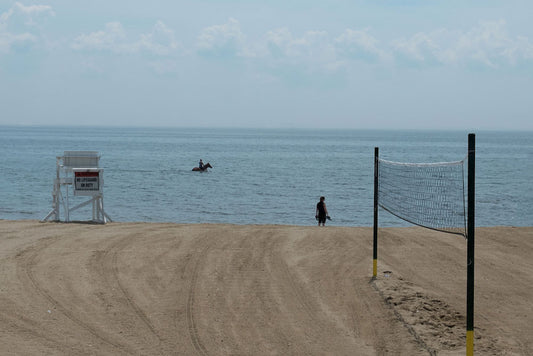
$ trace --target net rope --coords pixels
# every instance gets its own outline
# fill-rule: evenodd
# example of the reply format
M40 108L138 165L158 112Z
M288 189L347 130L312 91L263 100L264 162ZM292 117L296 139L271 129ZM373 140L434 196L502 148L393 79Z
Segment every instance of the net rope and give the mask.
M413 224L432 229L466 236L466 220L464 166L465 160L453 162L427 163L405 163L395 162L378 159L378 205L390 213Z

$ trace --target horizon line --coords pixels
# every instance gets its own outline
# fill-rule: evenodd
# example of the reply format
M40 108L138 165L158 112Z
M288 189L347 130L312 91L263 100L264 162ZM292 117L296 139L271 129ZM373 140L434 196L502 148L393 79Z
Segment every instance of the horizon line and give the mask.
M165 125L98 125L70 124L66 125L58 124L8 124L0 123L0 127L23 128L74 128L97 129L107 128L112 129L179 129L212 130L285 130L289 131L293 130L304 131L397 131L432 131L457 132L533 132L533 128L527 128L523 129L517 128L479 128L475 129L469 128L446 128L440 127L436 128L422 127L418 128L412 127L385 128L381 127L363 127L359 128L351 127L298 127L292 126L288 127L278 126L274 127L262 126L226 126L222 125L212 126Z

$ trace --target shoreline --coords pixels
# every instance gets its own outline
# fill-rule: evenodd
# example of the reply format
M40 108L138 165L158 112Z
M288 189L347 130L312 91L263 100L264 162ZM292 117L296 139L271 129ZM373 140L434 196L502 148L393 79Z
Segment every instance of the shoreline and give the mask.
M0 222L29 222L57 224L74 224L97 225L120 224L165 224L188 225L196 226L197 225L218 225L241 226L268 226L291 227L317 227L317 224L307 225L285 224L260 224L248 223L244 224L224 222L213 222L191 223L184 222L162 221L114 221L103 224L86 220L79 220L67 222L63 221L43 221L36 219L8 219L0 218ZM403 229L416 228L432 230L438 233L449 234L446 232L440 231L412 224L408 226L379 226L378 229ZM533 229L533 226L507 225L496 225L492 226L476 226L475 229L504 228L529 228ZM325 227L336 228L373 228L373 226L369 225L337 226L331 223Z

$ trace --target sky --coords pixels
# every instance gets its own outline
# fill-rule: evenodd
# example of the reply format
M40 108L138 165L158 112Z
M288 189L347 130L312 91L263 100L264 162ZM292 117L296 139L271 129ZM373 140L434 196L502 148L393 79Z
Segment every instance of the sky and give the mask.
M248 0L172 0L84 1L62 0L14 1L0 0L0 125L44 125L283 128L507 130L533 130L533 1L529 0L281 0L260 1Z

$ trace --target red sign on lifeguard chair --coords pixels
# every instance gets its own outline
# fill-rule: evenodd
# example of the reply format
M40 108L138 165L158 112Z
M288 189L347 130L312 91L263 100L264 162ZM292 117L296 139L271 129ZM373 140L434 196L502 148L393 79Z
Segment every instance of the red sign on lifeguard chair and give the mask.
M74 195L94 195L100 192L101 184L101 174L104 169L98 168L91 168L85 169L75 168L73 169L74 175Z
M99 176L100 176L98 171L88 171L90 172L75 171L75 191L99 191Z

